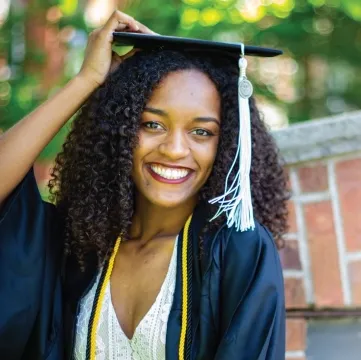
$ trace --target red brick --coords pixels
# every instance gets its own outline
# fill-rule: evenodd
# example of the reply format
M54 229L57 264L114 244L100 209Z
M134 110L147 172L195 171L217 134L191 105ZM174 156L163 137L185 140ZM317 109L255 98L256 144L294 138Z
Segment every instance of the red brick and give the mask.
M351 252L361 250L361 170L361 159L354 159L352 160L344 161L336 164L336 173L339 195L344 232L347 250Z
M361 306L361 261L356 261L358 262L353 262L349 264L349 272L351 285L352 293L352 305L357 306Z
M324 201L324 202L308 204L304 205L304 211L306 223L308 241L311 259L311 267L314 287L315 305L318 307L335 307L343 305L343 298L340 275L338 253L335 230L333 222L333 214L330 201Z
M301 190L303 192L313 192L324 191L328 189L328 180L327 167L321 164L317 164L311 167L312 166L298 168L298 172Z
M306 329L307 327L306 320L302 319L286 319L286 351L304 351L306 346Z
M284 170L285 177L287 181L287 186L290 190L292 186L291 187L290 176L290 171L291 167L286 166L285 165Z
M287 204L288 206L288 227L289 225L288 232L291 233L296 233L297 231L297 224L296 220L295 207L294 202L290 200Z
M306 307L304 288L303 280L298 278L286 278L285 281L285 292L286 308L301 308Z
M297 240L286 240L284 246L279 252L282 265L283 269L302 270L302 268L300 260L298 242Z

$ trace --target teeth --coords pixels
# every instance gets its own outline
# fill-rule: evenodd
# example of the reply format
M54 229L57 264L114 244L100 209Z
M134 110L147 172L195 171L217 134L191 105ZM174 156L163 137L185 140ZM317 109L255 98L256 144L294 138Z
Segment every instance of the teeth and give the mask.
M189 171L184 169L175 169L167 168L157 165L151 165L151 169L156 173L164 178L173 180L180 179L186 177L189 173Z

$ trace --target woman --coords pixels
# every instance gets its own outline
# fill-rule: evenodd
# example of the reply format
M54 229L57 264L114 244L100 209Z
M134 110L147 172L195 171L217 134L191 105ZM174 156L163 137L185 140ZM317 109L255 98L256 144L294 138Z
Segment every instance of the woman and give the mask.
M237 128L237 76L232 65L213 58L164 50L132 53L125 59L111 55L112 33L116 30L151 33L149 29L117 10L104 26L91 34L81 72L52 98L1 136L0 144L1 210L0 288L1 292L0 333L1 352L6 359L154 359L255 359L280 360L284 358L284 303L282 274L275 244L269 231L279 243L286 227L286 190L284 174L278 160L277 150L258 113L254 100L250 100L252 124L253 152L251 176L254 211L258 221L253 231L240 232L225 226L223 217L208 223L215 210L207 201L223 192L223 186L237 146L234 133ZM56 162L49 186L56 206L42 201L38 193L31 168L37 156L61 127L81 106L80 112Z

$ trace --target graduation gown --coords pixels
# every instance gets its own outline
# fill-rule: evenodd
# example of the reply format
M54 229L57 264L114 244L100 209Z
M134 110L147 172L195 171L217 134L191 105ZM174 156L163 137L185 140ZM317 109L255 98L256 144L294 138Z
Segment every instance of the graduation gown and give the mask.
M80 272L75 258L63 258L62 222L54 205L44 202L40 197L32 169L6 201L0 212L0 353L3 360L71 360L75 337L75 327L80 301L93 284L98 271L96 254L88 254L86 272ZM256 221L255 231L238 232L223 225L215 234L205 234L202 255L199 251L199 234L205 220L204 209L200 206L195 211L189 232L189 243L192 259L189 264L191 297L188 308L189 318L186 342L186 358L194 360L283 360L285 356L285 310L282 272L277 251L270 232ZM178 356L182 321L182 291L181 262L183 236L180 236L177 264L177 275L174 299L168 321L166 344L166 360L179 360Z

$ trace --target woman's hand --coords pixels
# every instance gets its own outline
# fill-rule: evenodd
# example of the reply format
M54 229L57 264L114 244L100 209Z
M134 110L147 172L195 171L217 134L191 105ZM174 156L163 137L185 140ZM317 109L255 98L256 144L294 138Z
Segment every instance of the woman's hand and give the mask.
M134 50L122 57L119 56L112 51L113 33L115 31L123 31L138 32L148 34L155 34L154 32L130 16L119 11L115 11L105 24L104 26L93 31L89 36L88 42L82 67L78 76L79 76L89 82L92 86L97 87L104 82L109 72L119 65L124 59L134 54L135 50Z

